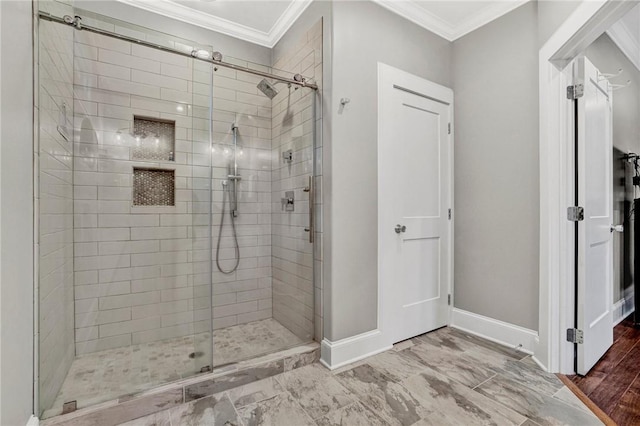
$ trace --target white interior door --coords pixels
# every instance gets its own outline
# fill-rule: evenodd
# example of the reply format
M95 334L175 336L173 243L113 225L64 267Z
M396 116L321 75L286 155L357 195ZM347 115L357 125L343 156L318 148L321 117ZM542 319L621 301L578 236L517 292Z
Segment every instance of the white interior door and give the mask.
M611 227L613 223L612 174L612 102L610 86L607 80L601 77L594 65L587 58L581 58L575 62L577 76L584 82L584 95L578 99L577 127L578 137L578 195L580 205L584 207L584 222L578 225L578 268L577 309L578 329L583 331L583 344L578 344L577 359L577 373L585 375L602 356L613 343L612 289L613 281L613 240Z
M383 314L383 331L391 343L403 340L448 324L448 297L451 272L451 222L448 211L451 206L451 164L452 152L450 128L452 113L453 92L447 88L379 63L379 137L378 141L379 205L379 255L380 303Z

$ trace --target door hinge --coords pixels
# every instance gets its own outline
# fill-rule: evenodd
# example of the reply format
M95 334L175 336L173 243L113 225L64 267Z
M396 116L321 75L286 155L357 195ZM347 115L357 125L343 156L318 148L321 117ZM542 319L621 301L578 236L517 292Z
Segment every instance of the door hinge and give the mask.
M452 210L450 207L448 210L448 219L451 220L452 218Z
M451 123L448 123L448 134L451 134Z
M567 218L569 221L576 222L583 221L584 219L584 208L579 206L572 206L567 208Z
M576 84L578 85L567 86L567 99L572 100L578 99L584 95L584 85L582 84Z
M567 331L566 340L571 343L578 344L583 344L584 342L584 338L583 331L578 329L570 328Z
M448 294L448 305L451 305L451 294Z

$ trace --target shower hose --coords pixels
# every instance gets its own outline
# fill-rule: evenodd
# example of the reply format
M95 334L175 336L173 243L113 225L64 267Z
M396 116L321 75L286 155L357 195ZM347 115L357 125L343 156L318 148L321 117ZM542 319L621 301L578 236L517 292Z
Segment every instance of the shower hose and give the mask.
M223 195L221 215L216 252L216 263L218 270L224 274L230 274L236 271L239 265L240 257L239 247L233 211L231 211L231 224L235 247L235 257L236 261L234 266L229 270L224 270L220 264L220 249L222 232L224 223L225 211L225 207L228 197L230 202L231 193L227 198L227 192L230 192L227 181L223 181ZM235 181L233 185L237 184Z

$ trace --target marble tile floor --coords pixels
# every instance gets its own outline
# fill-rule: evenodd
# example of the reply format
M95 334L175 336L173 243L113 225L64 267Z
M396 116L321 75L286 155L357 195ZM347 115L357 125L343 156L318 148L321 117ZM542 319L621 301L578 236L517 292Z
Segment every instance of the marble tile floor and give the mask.
M602 424L574 394L569 391L555 375L543 372L528 356L450 328L444 328L395 345L393 349L339 369L331 371L317 363L193 401L182 405L125 423L126 426L233 425L244 426L263 425L286 426L321 425L369 426L384 425L519 425L526 426L559 425L576 425L585 426Z
M200 335L177 338L102 351L77 357L73 362L60 391L52 407L46 410L41 418L47 418L61 414L63 402L76 400L78 408L87 407L126 395L139 392L194 375L204 366L210 363L205 361L211 355L208 333ZM213 362L215 367L237 362L296 346L305 342L287 329L274 319L266 319L213 331ZM188 357L191 352L203 352L202 357L195 359Z

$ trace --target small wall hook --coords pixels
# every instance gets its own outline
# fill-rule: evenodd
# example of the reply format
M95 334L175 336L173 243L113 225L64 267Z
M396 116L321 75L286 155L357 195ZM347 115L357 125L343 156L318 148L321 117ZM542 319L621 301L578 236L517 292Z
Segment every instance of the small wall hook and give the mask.
M340 100L340 104L338 110L338 114L342 114L345 109L345 106L352 101L348 98L341 98Z
M632 83L632 81L630 80L626 80L628 81L624 84L611 84L610 82L610 85L612 89L612 91L616 91L630 86Z
M617 72L615 73L598 73L598 80L601 81L605 79L609 79L614 78L620 76L623 72L623 68L619 68Z

